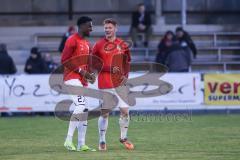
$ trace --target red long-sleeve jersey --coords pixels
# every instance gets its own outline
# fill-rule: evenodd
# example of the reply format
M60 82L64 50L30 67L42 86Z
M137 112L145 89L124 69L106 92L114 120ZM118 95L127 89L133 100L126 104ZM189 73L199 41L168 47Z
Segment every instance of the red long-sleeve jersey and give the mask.
M94 46L93 49L93 56L96 56L100 58L103 62L103 66L98 76L98 87L101 89L114 88L120 86L124 75L128 79L128 76L130 68L130 64L131 58L129 49L127 45L122 39L118 38L116 38L113 43L109 41L105 38L101 38L103 39L98 40ZM113 67L117 67L120 69L120 73L116 74L111 73Z
M89 41L83 38L77 33L75 33L67 39L64 49L62 53L61 62L63 64L64 68L64 81L66 81L72 79L79 79L83 85L84 86L88 85L87 84L87 81L78 73L75 71L80 68L87 70L88 68L88 60L86 59L87 55L89 55L91 51L90 45ZM84 56L84 55L86 56L81 58L81 56ZM75 62L74 60L75 58Z

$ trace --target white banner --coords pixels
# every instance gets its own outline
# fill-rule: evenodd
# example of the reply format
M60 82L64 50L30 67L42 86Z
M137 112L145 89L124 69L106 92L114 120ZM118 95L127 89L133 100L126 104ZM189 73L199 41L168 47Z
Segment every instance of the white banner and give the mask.
M49 75L17 75L13 76L1 76L0 81L0 112L9 111L54 111L56 104L62 100L66 99L70 99L70 96L57 93L51 89L48 82L49 80ZM200 74L167 74L160 78L160 79L165 81L173 85L173 90L166 95L150 98L138 98L137 101L136 106L131 107L131 109L148 109L152 108L156 109L160 109L166 105L175 107L180 105L195 105L203 103L203 94L201 90L201 85ZM98 99L87 97L89 106L98 106L99 102ZM150 85L148 89L146 86L133 87L133 91L137 91L149 90L154 87ZM137 77L143 74L139 73L132 73L129 77ZM92 88L97 88L97 84L89 86Z
M3 112L4 110L4 96L5 98L4 93L4 85L2 76L0 76L0 112Z
M193 105L197 105L203 103L203 92L201 91L202 87L201 77L200 74L194 73L193 74L187 73L168 73L163 76L160 79L169 83L173 86L173 90L169 93L168 94L157 97L149 98L141 98L137 99L137 104L136 108L143 108L147 109L147 107L152 108L152 107L156 108L157 106L162 108L166 106L170 106L167 108L171 108L171 106L175 108L179 106L179 107L186 106L185 109L188 106ZM138 87L138 90L142 90L144 88L142 87Z
M15 76L3 76L2 81L3 87L0 87L4 89L3 94L4 98L3 104L2 106L7 108L11 110L12 111L53 111L55 106L57 102L65 98L66 99L67 98L62 95L60 95L54 91L50 89L48 82L49 78L49 75L19 75Z

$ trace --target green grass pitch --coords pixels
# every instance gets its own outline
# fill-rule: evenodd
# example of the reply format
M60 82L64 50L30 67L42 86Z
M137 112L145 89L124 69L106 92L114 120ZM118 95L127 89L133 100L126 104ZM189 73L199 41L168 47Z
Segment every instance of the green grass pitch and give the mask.
M63 146L65 136L67 132L68 123L52 117L29 117L7 118L0 118L0 160L59 160L170 160L240 160L240 115L205 115L203 116L193 116L188 120L182 120L178 121L163 119L165 120L155 120L140 122L142 119L132 119L130 124L129 133L129 138L135 145L135 151L128 151L123 148L118 141L119 136L118 117L111 117L109 121L109 127L107 135L108 148L108 152L67 152ZM89 125L87 135L87 145L97 148L98 141L97 126L97 119L89 120ZM75 141L76 143L76 134Z

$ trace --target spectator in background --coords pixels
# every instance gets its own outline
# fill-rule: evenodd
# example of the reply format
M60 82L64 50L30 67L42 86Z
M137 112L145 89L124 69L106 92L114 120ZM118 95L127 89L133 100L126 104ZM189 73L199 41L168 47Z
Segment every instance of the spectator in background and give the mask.
M0 74L12 74L16 73L17 69L16 71L16 67L12 58L8 55L7 48L6 44L0 44Z
M173 43L173 40L174 42L176 38L173 32L171 31L167 31L164 36L161 40L159 44L158 45L158 53L156 57L156 61L155 59L156 63L166 64L165 63L167 55L171 48Z
M42 57L40 52L38 48L37 47L33 47L31 50L30 56L27 60L26 62L24 71L27 73L32 74L41 74L48 73L47 66L43 58Z
M53 59L51 54L47 53L45 54L44 55L44 60L46 64L47 68L47 72L50 73L54 71L56 68L57 70L58 65L59 64L55 63Z
M69 26L68 30L63 36L61 42L59 46L59 50L58 48L59 52L62 52L64 48L65 44L66 41L68 37L75 33L76 33L76 28L73 26Z
M182 47L186 47L186 46L190 48L193 54L193 57L196 58L197 52L197 50L195 45L189 34L181 27L177 27L176 30L176 36L179 43Z
M174 40L173 41L169 50L168 50L165 64L168 66L169 70L169 72L188 72L191 64L191 54L192 56L190 49L186 46L181 46L181 45L178 41Z
M137 39L137 33L140 32L145 33L145 39L144 46L147 47L148 47L148 44L150 36L152 32L151 21L151 17L150 13L145 10L145 5L143 3L139 3L141 4L138 4L138 11L132 13L132 22L130 32L133 43L134 43L134 47L137 47L136 41Z

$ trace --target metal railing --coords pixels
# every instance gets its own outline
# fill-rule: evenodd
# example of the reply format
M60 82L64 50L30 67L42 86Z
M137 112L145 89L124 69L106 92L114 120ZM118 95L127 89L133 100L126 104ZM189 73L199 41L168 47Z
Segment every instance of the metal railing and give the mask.
M229 45L231 40L231 36L239 36L240 38L240 32L217 32L215 33L191 33L191 35L196 36L210 36L212 41L211 46L199 47L198 48L199 51L216 51L216 53L212 54L199 54L196 59L193 60L192 65L220 65L222 66L222 70L223 72L227 72L228 70L227 66L229 65L236 64L240 64L240 62L239 62L233 59L240 59L240 55L233 53L234 54L224 53L226 51L233 51L235 52L239 50L239 54L240 52L240 45L232 46L227 46ZM157 54L157 48L133 48L131 49L132 53L133 61L154 61L155 58ZM41 42L39 41L39 37L45 38L49 36L53 36L59 37L57 36L62 36L62 34L54 34L50 35L46 34L35 34L34 38L35 40L35 44L40 46L41 47L46 45L45 51L50 50L55 50L56 52L56 44L60 43L53 42L51 48L51 43L47 42ZM220 37L225 36L230 39L228 40L223 41ZM103 36L103 33L95 33L96 35L94 36ZM226 41L226 45L220 46L217 45L220 44L224 44ZM231 61L226 62L227 57ZM158 33L154 36L161 35ZM200 40L203 42L206 40ZM239 41L240 43L240 39L239 37ZM163 33L160 34L163 35Z
M209 36L208 40L195 40L197 46L204 48L205 45L207 49L212 48L214 49L215 48L219 49L219 53L225 48L230 47L234 48L235 45L236 47L240 46L240 32L220 32L208 33L210 32L204 33L197 33L193 32L189 34L193 36ZM58 38L60 39L62 37L63 33L37 33L33 36L34 42L34 44L37 46L48 46L51 48L53 48L61 42L56 42L56 40L51 42L52 41L46 41L48 42L41 41L41 38ZM104 33L96 32L94 33L92 33L92 37L95 37L104 36ZM128 31L124 32L118 33L118 35L126 37L128 37ZM154 32L154 36L158 36L161 37L165 34L161 32ZM226 36L229 38L226 40L221 40L220 36ZM232 36L239 36L239 40L232 40ZM159 40L151 42L157 46L157 45L159 42Z

